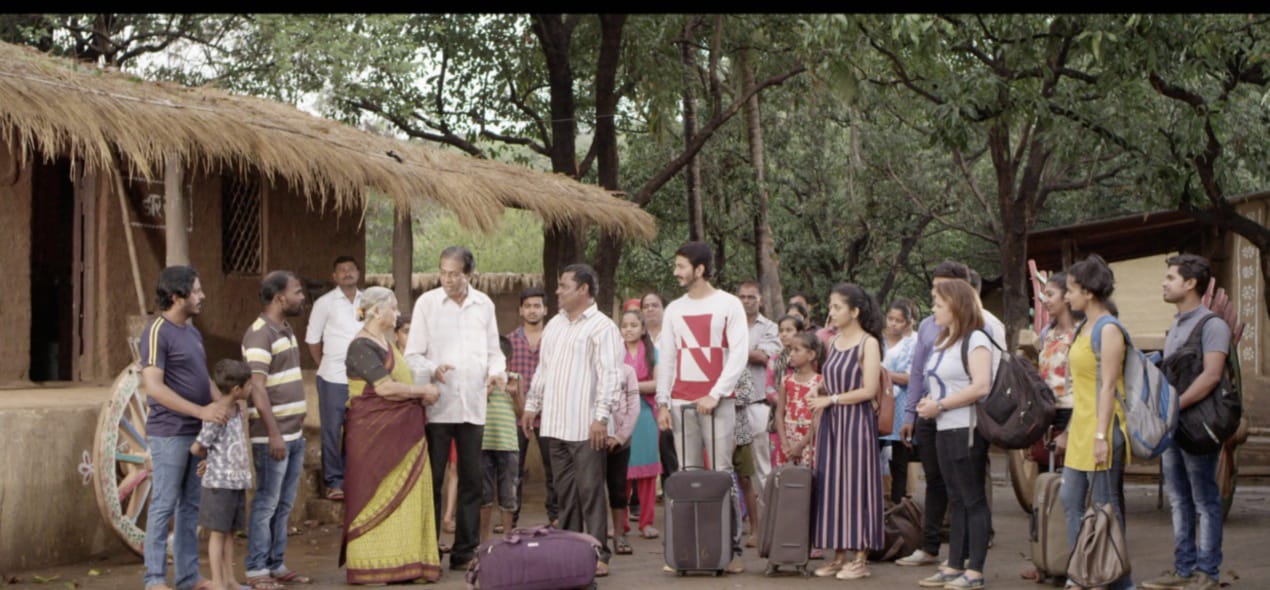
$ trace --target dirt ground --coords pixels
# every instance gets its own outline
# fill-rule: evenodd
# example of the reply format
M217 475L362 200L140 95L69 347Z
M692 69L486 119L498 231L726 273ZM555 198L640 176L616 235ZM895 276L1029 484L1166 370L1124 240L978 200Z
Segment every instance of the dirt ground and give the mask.
M928 568L907 568L888 563L871 564L872 577L847 583L830 578L764 577L765 560L759 558L755 549L745 549L746 573L718 578L703 576L678 577L662 572L662 540L643 540L636 535L630 540L636 551L632 556L613 556L611 576L599 580L599 587L620 588L668 587L702 589L730 588L785 589L790 585L823 587L848 585L859 588L917 588L916 580L929 574ZM1265 559L1265 545L1270 538L1270 481L1241 482L1225 528L1222 584L1253 589L1270 588L1270 560ZM994 455L992 465L994 472L993 512L996 535L986 566L989 588L1010 589L1039 588L1035 583L1021 579L1019 573L1026 567L1028 519L1015 500L1004 472L1004 458ZM1166 499L1164 509L1158 509L1155 483L1129 483L1126 487L1129 541L1135 581L1141 582L1171 567L1173 550L1170 518ZM5 590L98 589L133 588L140 590L143 568L140 558L130 553L120 553L79 564L36 571L3 573L0 584ZM340 533L339 527L323 526L300 531L289 540L287 566L313 577L315 585L293 587L317 590L345 588L343 571L336 566ZM531 525L545 521L541 488L527 484L522 525ZM446 571L434 588L465 588L462 572ZM239 538L235 549L241 577L245 540ZM205 554L202 571L208 572Z

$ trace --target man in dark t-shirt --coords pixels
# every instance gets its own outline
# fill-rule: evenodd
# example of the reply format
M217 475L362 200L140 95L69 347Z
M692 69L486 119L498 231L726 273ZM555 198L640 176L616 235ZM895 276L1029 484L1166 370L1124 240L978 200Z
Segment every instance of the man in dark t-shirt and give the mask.
M147 395L150 412L146 425L146 437L153 466L151 494L144 547L144 584L147 589L166 590L167 542L169 525L173 518L175 584L176 590L188 590L200 584L198 566L199 548L197 532L201 483L196 473L198 458L188 452L204 421L224 424L228 417L228 408L210 403L219 396L209 377L201 333L189 321L202 311L204 296L196 271L188 266L169 266L160 273L156 293L160 316L146 326L140 336L141 388Z

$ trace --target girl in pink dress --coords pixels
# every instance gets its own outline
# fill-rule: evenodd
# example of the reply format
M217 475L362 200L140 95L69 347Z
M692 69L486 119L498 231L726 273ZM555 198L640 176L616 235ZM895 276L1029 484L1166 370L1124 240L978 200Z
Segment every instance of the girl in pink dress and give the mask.
M818 368L823 349L819 339L809 332L799 332L790 337L788 365L792 370L783 378L783 386L776 400L775 427L782 442L777 464L782 465L789 462L811 467L814 462L815 421L816 417L808 401L822 392L822 379Z

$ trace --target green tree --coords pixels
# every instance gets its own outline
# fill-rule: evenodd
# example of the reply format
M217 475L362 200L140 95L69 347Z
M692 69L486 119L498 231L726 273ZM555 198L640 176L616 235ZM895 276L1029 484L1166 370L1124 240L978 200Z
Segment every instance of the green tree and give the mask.
M1013 343L1015 331L1026 324L1029 309L1026 239L1052 194L1089 188L1121 177L1130 166L1129 150L1097 132L1102 120L1112 115L1106 111L1107 98L1122 90L1129 81L1104 75L1105 65L1098 57L1100 41L1123 31L1123 19L1069 15L964 15L910 16L862 16L851 20L878 59L856 60L862 75L876 84L899 88L928 110L934 136L955 158L970 193L990 208L992 234L998 247L1007 326ZM983 150L984 160L961 156Z

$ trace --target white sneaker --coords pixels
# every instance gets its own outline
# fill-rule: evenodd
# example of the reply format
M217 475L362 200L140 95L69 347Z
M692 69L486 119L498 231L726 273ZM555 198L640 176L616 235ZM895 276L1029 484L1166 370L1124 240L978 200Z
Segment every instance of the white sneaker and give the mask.
M908 556L896 560L896 564L902 566L920 566L933 565L937 563L938 559L937 555L930 554L921 549L918 549Z

